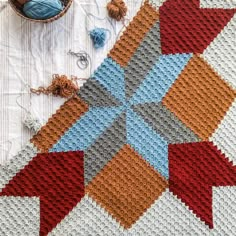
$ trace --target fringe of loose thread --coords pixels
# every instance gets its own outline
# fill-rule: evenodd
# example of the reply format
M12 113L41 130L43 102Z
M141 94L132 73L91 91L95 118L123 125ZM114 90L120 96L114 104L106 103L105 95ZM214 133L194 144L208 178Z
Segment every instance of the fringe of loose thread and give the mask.
M47 87L42 87L42 86L37 89L32 88L29 90L33 93L38 94L36 95L44 94L48 95L51 94L55 96L59 96L63 98L68 98L73 96L76 95L79 89L78 80L88 80L85 78L81 78L73 77L70 79L69 79L66 77L68 76L55 74L53 77L52 84Z

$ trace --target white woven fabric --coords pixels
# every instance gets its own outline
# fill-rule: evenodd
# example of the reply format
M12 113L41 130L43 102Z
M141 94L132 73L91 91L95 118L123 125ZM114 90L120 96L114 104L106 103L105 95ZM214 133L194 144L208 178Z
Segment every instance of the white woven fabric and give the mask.
M22 121L25 116L25 110L19 107L16 102L17 97L20 104L26 109L31 111L32 115L38 118L43 125L48 119L64 101L63 99L50 97L42 95L40 96L29 94L29 87L47 86L51 83L53 73L71 75L75 75L79 77L88 77L93 70L101 63L115 42L123 24L114 21L110 22L106 19L102 20L98 20L93 17L86 18L86 12L94 15L100 18L105 18L107 15L106 5L109 0L99 0L99 13L95 0L75 0L71 8L64 17L50 24L45 24L33 23L25 20L15 14L6 1L0 0L0 66L1 64L0 76L0 164L11 157L21 150L32 134L28 129L23 126ZM103 49L95 50L88 35L88 31L96 27L102 27L111 31L111 38ZM76 64L76 58L67 54L70 49L76 52L82 50L86 51L92 58L92 67L85 70L79 69ZM142 0L126 0L129 11L127 17L129 20L135 15L141 4Z

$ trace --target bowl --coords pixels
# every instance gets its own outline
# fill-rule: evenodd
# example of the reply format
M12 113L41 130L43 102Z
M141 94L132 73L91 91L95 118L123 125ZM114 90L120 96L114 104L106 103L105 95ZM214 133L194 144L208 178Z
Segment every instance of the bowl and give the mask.
M25 19L35 22L47 23L52 22L60 18L67 12L71 5L73 1L74 0L62 0L64 6L65 6L63 10L60 13L53 17L46 19L38 20L27 17L24 13L22 9L23 9L22 5L16 0L8 0L9 3L12 8L16 13L18 15Z

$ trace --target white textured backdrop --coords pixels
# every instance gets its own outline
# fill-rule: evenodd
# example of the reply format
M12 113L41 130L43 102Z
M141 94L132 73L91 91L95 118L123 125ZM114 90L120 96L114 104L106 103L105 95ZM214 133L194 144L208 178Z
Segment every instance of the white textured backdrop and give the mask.
M75 75L79 77L88 77L90 73L90 68L83 70L79 69L76 64L76 58L66 53L70 50L77 52L84 49L92 58L92 71L101 63L115 42L122 25L113 21L113 27L107 19L102 20L98 20L93 17L86 17L86 12L101 18L107 18L106 4L109 0L96 0L99 4L99 11L97 8L95 0L75 0L71 8L64 17L52 23L48 24L33 23L25 20L15 14L7 2L0 0L0 105L0 165L19 151L24 144L29 140L32 135L29 131L22 123L22 119L25 115L25 110L19 107L16 102L18 96L18 101L25 109L30 110L33 115L39 118L43 125L48 119L64 101L63 99L44 95L38 96L29 94L29 87L46 86L50 84L52 77L54 73L70 75ZM95 50L88 35L88 31L96 27L102 27L111 30L111 38L103 49ZM141 4L142 0L127 0L128 12L127 18L130 19L135 15Z

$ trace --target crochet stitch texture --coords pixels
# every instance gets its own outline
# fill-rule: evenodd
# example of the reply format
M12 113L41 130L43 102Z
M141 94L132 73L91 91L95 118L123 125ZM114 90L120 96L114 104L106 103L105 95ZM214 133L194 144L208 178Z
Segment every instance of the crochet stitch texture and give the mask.
M32 139L22 152L8 164L0 167L0 235L18 235L85 236L89 235L156 236L168 235L231 236L236 235L236 80L236 69L232 64L236 59L236 55L233 35L236 28L236 9L212 8L201 8L200 0L175 0L159 1L146 1L104 61L79 91L78 96L70 99L58 110Z

